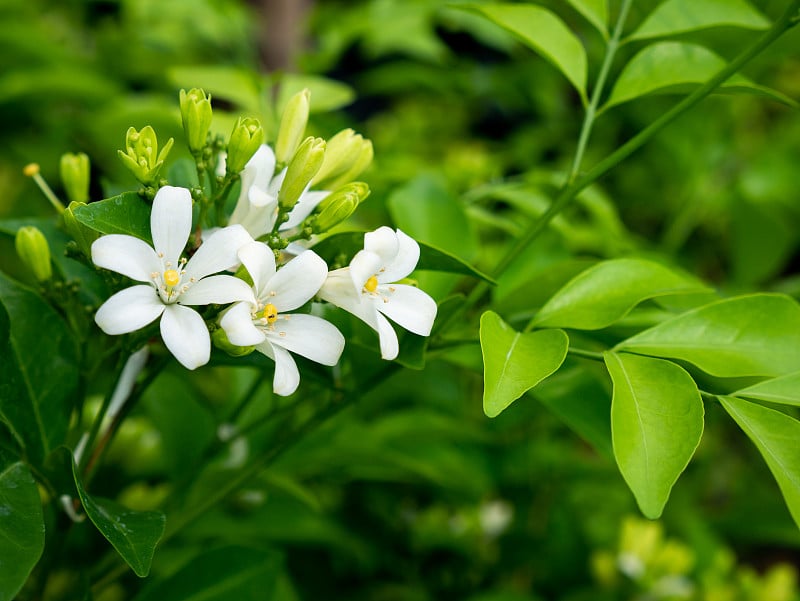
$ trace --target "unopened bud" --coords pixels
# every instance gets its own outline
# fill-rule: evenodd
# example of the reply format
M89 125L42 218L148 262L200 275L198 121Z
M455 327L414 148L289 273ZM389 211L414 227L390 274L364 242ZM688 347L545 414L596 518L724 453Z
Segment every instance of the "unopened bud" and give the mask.
M131 126L126 133L125 152L118 150L118 154L123 162L139 181L147 186L157 184L159 172L175 140L170 138L159 154L157 137L152 127L148 125L139 131Z
M306 88L292 97L287 104L282 115L275 147L276 160L280 164L287 164L296 152L302 140L307 125L310 107L310 91Z
M89 198L90 170L90 164L89 157L84 153L65 153L60 160L60 174L62 182L68 198L72 202L86 203Z
M37 228L33 226L24 226L19 228L16 234L15 243L16 252L26 267L32 272L35 279L41 283L49 280L52 276L51 257L49 245L43 233Z
M218 328L212 332L211 337L214 346L222 350L231 356L238 357L247 355L251 353L255 350L255 346L237 346L230 342L225 331L221 328Z
M358 176L370 163L373 157L372 143L348 128L339 132L329 140L325 158L322 166L313 179L312 184L316 189L334 189Z
M203 89L193 88L187 93L183 88L180 92L180 107L183 127L188 147L193 155L198 155L205 148L209 129L211 125L212 115L211 96L206 94Z
M370 193L368 186L362 182L352 182L336 190L330 194L317 206L315 215L310 219L309 224L313 233L317 234L325 232L347 219L353 214L358 206Z
M240 117L234 127L229 142L227 151L226 166L227 174L236 174L242 171L247 163L252 157L263 142L264 136L263 128L258 120L254 118L244 118Z
M91 245L99 236L98 232L90 228L76 219L74 212L79 207L87 206L86 203L72 201L62 214L63 224L63 228L74 240L85 257L91 258Z
M293 207L314 176L318 171L323 162L326 149L326 142L321 138L308 137L300 146L292 158L287 168L287 172L278 195L279 207L286 212Z

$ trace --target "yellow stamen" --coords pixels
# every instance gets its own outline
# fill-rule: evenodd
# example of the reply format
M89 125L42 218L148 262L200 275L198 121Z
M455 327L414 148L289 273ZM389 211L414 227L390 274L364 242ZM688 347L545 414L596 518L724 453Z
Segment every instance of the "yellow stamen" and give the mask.
M373 293L376 291L378 285L378 281L376 276L371 276L364 285L364 289L368 292Z
M264 308L262 314L269 324L274 323L278 318L278 311L276 306L270 303L267 303Z
M180 281L180 276L177 270L169 269L163 272L163 276L164 282L167 287L171 288L177 285Z
M40 172L40 166L36 163L30 163L24 167L23 172L24 176L32 177Z

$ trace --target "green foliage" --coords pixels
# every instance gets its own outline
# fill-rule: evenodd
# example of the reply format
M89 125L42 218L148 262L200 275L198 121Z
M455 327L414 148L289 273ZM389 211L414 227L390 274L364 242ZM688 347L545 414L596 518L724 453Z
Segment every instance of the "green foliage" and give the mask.
M76 219L81 223L102 234L123 234L130 235L151 243L150 212L149 208L142 198L135 192L127 192L117 196L82 206L77 207L74 211Z

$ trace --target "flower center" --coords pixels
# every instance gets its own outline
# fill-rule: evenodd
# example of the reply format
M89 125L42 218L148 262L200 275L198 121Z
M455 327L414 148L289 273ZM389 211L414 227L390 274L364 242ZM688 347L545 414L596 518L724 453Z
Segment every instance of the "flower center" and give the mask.
M364 285L365 290L370 293L374 293L377 289L378 283L377 277L373 275L368 279Z
M278 311L276 306L271 303L267 303L264 307L262 314L263 318L266 320L268 324L273 324L278 318Z
M169 269L163 272L163 278L164 282L168 288L172 288L177 285L180 281L180 275L178 271L173 269Z

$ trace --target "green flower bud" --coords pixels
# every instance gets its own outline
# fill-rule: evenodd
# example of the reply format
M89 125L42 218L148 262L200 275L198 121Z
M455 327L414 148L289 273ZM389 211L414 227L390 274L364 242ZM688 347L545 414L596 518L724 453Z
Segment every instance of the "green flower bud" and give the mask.
M147 186L156 185L159 172L175 140L170 138L160 153L158 151L158 143L155 131L149 125L138 131L131 126L126 133L126 151L118 151L119 156L125 165L141 183Z
M264 131L259 121L254 118L244 118L240 117L234 127L229 142L227 152L226 169L228 174L236 174L242 171L249 160L255 153L263 142L264 138Z
M67 153L61 156L60 163L60 174L68 199L73 202L85 203L89 199L90 165L89 157L84 153Z
M287 168L287 172L278 195L279 207L286 212L293 207L311 180L321 167L324 159L326 148L326 142L321 138L308 137L300 146L292 158Z
M276 161L280 164L287 164L295 153L303 137L308 120L310 105L310 91L306 88L292 97L287 104L283 112L275 146Z
M370 193L369 187L364 182L353 182L339 188L326 197L317 207L315 213L310 219L308 224L314 234L326 232L351 216L359 205Z
M91 256L91 245L99 236L98 232L90 228L77 220L74 214L74 210L81 206L86 206L86 203L72 201L62 214L63 224L63 228L73 239L77 244L82 253L89 259Z
M359 134L348 128L339 132L329 140L324 163L313 179L312 184L315 188L328 189L333 189L357 177L372 161L373 153L371 141L365 139ZM344 178L349 176L349 180Z
M41 283L50 280L52 276L51 257L49 245L43 233L37 228L33 226L22 226L17 232L15 239L15 245L16 251L23 263L33 274L36 280Z
M194 88L187 92L181 88L180 95L180 107L183 127L188 147L193 155L199 155L205 147L212 119L211 96L206 94L202 89Z
M211 339L214 345L231 356L238 357L247 355L251 353L255 350L255 346L251 346L243 347L232 344L229 340L225 332L222 328L216 328L211 335Z

